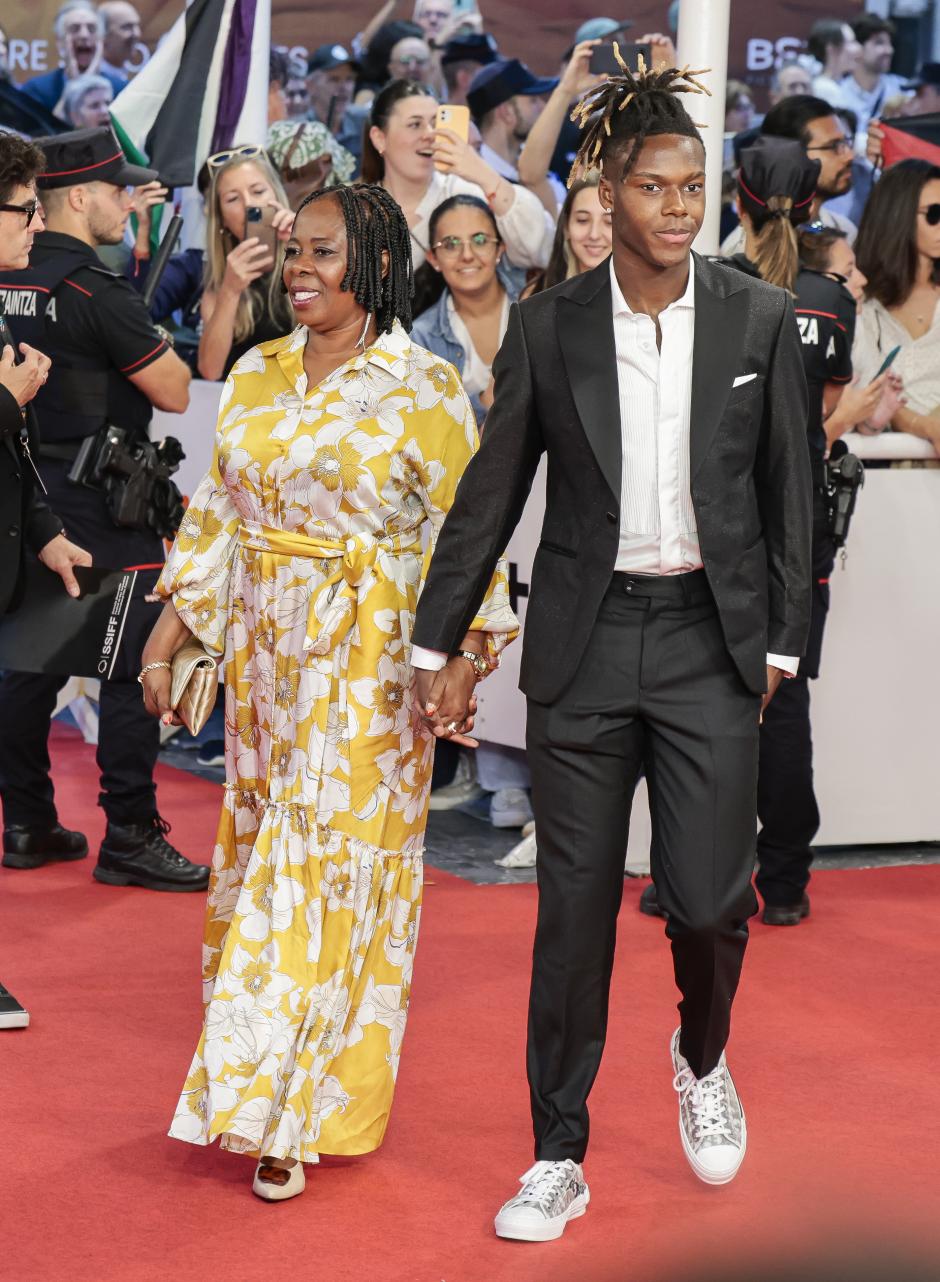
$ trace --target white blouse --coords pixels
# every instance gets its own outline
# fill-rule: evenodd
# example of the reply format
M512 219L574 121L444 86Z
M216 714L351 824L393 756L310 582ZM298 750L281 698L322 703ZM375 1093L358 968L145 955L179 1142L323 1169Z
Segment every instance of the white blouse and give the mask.
M461 373L461 380L468 395L478 397L488 388L492 375L492 369L479 354L475 347L469 330L456 308L452 295L448 293L447 300L448 317L454 337L464 350L464 364ZM503 302L499 325L498 346L501 346L508 325L510 302L508 295L504 293Z
M506 213L496 217L496 224L506 247L506 253L513 266L523 268L543 268L547 265L554 237L554 223L539 199L525 187L513 183L514 200ZM415 271L424 263L429 245L429 219L435 208L452 195L463 194L475 196L487 203L482 188L454 174L443 174L435 171L424 197L417 208L418 220L411 229L411 245Z
M862 387L875 377L885 357L898 345L901 349L891 369L903 379L903 392L909 408L918 414L928 414L940 407L940 301L936 306L930 328L919 338L914 339L906 328L875 299L865 300L857 321L851 363Z

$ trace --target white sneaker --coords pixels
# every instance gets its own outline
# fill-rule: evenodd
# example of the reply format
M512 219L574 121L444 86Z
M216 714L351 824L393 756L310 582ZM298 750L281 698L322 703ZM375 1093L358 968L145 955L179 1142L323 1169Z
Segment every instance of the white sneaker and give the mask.
M520 1178L521 1192L504 1204L495 1219L494 1225L497 1236L518 1240L539 1242L553 1240L561 1236L569 1220L582 1216L586 1211L590 1197L581 1166L569 1159L562 1161L539 1160Z
M490 807L490 823L497 828L522 828L534 818L528 794L523 788L506 788L493 792Z
M701 1079L697 1079L679 1049L680 1032L677 1028L671 1042L671 1053L675 1075L673 1085L679 1096L679 1132L684 1152L695 1174L703 1181L712 1185L726 1184L734 1178L743 1162L746 1150L747 1133L744 1112L723 1053L717 1066Z
M454 776L450 783L431 792L429 804L430 810L447 810L467 804L483 796L484 791L477 781L476 764L471 751L460 751Z

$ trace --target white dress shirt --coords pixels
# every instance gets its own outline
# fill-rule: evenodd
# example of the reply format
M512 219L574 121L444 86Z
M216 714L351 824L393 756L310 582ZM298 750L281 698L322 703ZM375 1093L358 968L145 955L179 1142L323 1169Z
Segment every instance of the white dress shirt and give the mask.
M695 273L691 262L685 294L660 313L661 349L657 348L655 323L649 315L633 312L624 298L610 258L610 270L622 448L619 549L615 564L616 571L662 576L686 573L703 568L691 493L690 458L691 393L695 311ZM413 647L412 666L435 670L446 662L446 654ZM767 663L795 676L799 661L796 657L768 654Z

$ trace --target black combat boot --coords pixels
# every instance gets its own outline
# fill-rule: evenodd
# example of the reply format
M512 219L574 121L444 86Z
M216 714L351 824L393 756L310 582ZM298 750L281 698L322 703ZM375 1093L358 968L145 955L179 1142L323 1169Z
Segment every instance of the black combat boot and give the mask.
M93 875L96 880L110 885L127 886L132 885L154 890L174 892L202 891L208 887L209 870L207 866L190 862L165 839L171 826L157 814L147 820L136 824L120 825L109 821Z
M3 831L3 866L18 869L34 869L49 863L84 859L88 853L88 844L84 835L75 831L69 831L57 823L51 826L39 826L10 824Z

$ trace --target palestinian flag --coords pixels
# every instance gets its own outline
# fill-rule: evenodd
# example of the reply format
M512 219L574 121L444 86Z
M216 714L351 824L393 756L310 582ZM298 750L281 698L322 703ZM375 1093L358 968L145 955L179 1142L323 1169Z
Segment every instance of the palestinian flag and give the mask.
M173 188L193 185L198 170L208 156L235 144L265 144L267 129L271 0L194 0L160 43L151 59L112 103L111 114L115 131L129 158L157 170L163 183Z
M940 112L916 116L893 118L889 121L879 122L884 133L883 150L884 164L886 168L901 160L914 158L926 160L940 168Z

